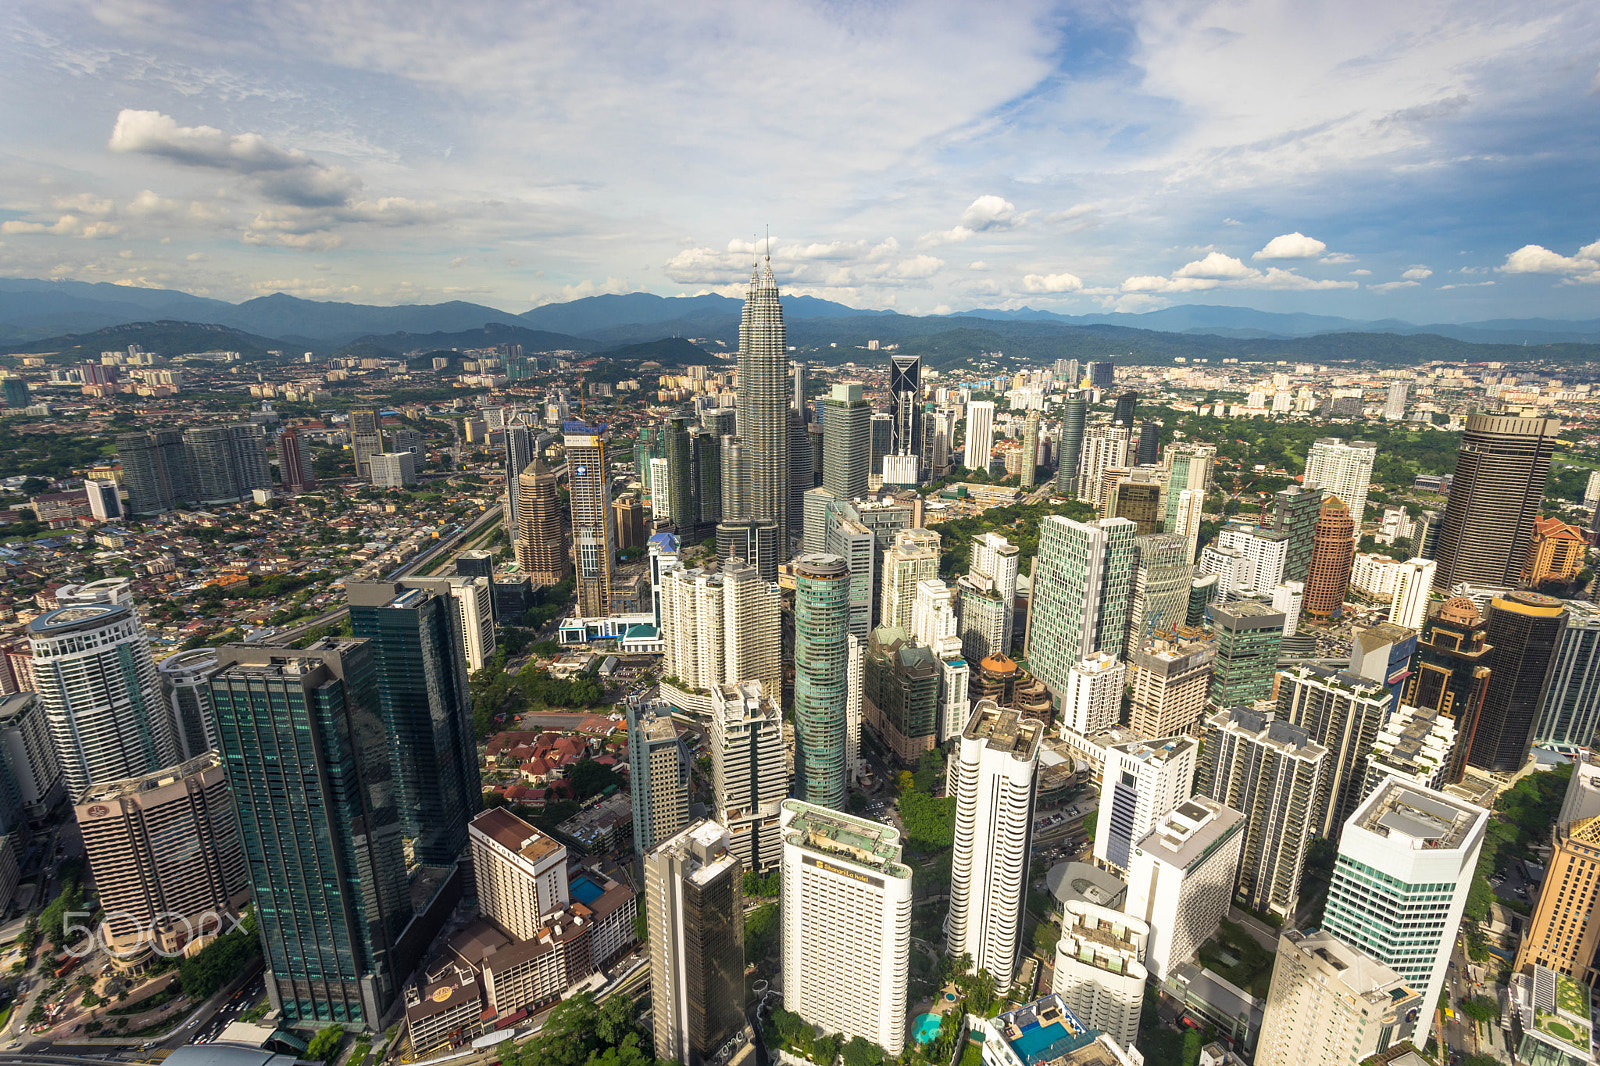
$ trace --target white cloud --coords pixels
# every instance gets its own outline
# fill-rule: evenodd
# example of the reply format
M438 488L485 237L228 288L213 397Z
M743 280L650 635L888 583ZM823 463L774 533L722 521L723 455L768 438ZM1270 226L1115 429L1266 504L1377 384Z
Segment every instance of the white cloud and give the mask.
M597 283L590 279L586 279L577 284L563 286L558 292L542 293L533 293L529 298L535 307L551 303L560 303L605 294L620 294L636 291L636 286L632 286L624 279L616 277L607 277L603 282Z
M1528 274L1581 275L1600 272L1600 246L1600 242L1582 248L1577 257L1567 257L1536 244L1528 244L1508 255L1504 264L1497 269L1503 273Z
M1402 278L1410 280L1415 280L1419 281L1431 277L1433 272L1425 266L1421 265L1415 265L1403 272Z
M1404 280L1368 285L1368 291L1377 292L1387 292L1399 289L1420 287L1420 282L1413 280Z
M63 214L53 224L23 220L10 220L0 223L0 233L22 235L44 235L67 236L86 239L104 239L121 235L123 227L115 222L96 220L88 221L74 214Z
M1359 268L1349 272L1351 276L1370 276L1373 271L1363 268Z
M1357 261L1355 256L1344 253L1331 253L1321 257L1320 262L1332 265L1339 265L1351 263Z
M1010 202L997 195L983 195L974 200L961 217L960 225L970 230L979 232L994 229L1009 229L1019 221L1015 206Z
M1176 293L1201 291L1215 288L1222 283L1217 279L1194 278L1170 278L1147 275L1127 278L1121 285L1122 292L1133 293Z
M1223 280L1233 280L1259 276L1259 272L1245 265L1238 259L1212 250L1203 259L1187 263L1172 275L1177 278L1205 278Z
M1344 281L1328 279L1313 279L1289 270L1274 267L1269 269L1263 276L1248 283L1247 287L1279 290L1306 291L1349 289L1358 288L1358 283L1351 281Z
M944 264L944 260L928 255L923 254L900 261L897 265L896 273L899 277L907 279L922 279L932 277Z
M1023 289L1031 293L1058 293L1075 292L1083 289L1083 283L1079 277L1070 273L1061 273L1044 275L1034 273L1023 276Z
M1315 258L1323 253L1328 246L1323 242L1296 231L1275 237L1251 257L1257 260L1287 260Z
M1438 287L1441 291L1453 289L1491 286L1495 285L1495 281L1491 279L1477 282L1457 283L1445 284Z
M988 269L988 265L986 261L981 260L977 260L969 263L969 269L976 271L984 271Z

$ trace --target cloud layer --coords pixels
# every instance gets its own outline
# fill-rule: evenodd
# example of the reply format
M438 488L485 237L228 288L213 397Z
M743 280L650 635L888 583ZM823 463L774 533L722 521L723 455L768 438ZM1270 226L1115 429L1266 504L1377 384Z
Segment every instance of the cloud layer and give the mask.
M505 307L625 289L737 292L748 273L752 232L771 222L773 259L787 290L909 311L982 307L1137 310L1190 301L1432 320L1585 313L1600 273L1600 213L1591 176L1600 165L1600 113L1590 106L1600 30L1582 0L1491 6L1472 0L1280 4L1267 0L1144 0L1124 6L1032 1L982 9L935 0L886 5L741 4L726 0L676 7L485 0L464 10L417 3L197 5L168 0L22 0L1 10L0 273L172 285L237 299L271 286L350 299L394 300L466 295Z

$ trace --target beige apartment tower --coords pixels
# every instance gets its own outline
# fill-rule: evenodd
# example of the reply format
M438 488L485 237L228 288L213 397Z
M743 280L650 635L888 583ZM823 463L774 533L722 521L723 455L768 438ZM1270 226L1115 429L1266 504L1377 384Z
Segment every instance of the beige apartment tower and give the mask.
M566 847L503 808L491 808L480 813L469 823L468 832L480 913L518 941L538 940L544 916L564 908L570 901L566 864L568 855Z
M1408 1013L1421 1006L1421 995L1391 969L1325 932L1303 933L1292 930L1280 936L1256 1057L1256 1066L1300 1066L1307 1063L1359 1063L1383 1051L1399 1038Z

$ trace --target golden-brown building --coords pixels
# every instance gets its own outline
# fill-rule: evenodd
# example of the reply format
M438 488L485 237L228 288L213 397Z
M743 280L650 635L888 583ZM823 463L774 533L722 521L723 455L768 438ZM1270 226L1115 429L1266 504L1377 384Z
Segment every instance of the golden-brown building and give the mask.
M220 932L227 932L251 895L238 823L219 755L212 751L172 767L150 774L92 785L74 809L104 918L100 931L102 942L120 968L137 970L152 961L156 954L176 955Z
M1521 942L1515 965L1518 971L1533 962L1592 986L1595 974L1592 964L1600 943L1600 817L1589 817L1556 827L1553 840L1554 850L1528 931Z
M1312 552L1303 603L1303 611L1313 619L1326 620L1342 610L1353 566L1355 525L1348 506L1336 496L1329 496L1321 504L1314 533Z
M1553 518L1541 518L1535 521L1533 535L1523 576L1524 585L1536 585L1548 580L1566 581L1575 576L1583 569L1587 547L1583 532L1580 528Z

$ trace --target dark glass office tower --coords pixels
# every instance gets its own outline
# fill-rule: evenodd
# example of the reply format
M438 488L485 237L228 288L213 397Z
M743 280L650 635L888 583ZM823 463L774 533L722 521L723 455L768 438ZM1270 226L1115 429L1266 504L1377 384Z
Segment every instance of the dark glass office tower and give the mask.
M349 583L346 587L354 636L368 640L398 788L396 800L403 830L412 843L414 862L427 865L452 864L467 844L467 823L482 805L460 614L448 591L449 579L418 578L399 582Z
M365 641L324 639L302 650L235 644L219 650L220 670L210 683L221 749L239 819L265 956L267 994L290 1024L337 1022L371 1029L379 1024L393 1003L411 966L397 957L398 941L412 914L394 780L370 645Z
M1129 390L1120 394L1115 399L1113 421L1129 427L1134 425L1138 392Z
M1137 461L1139 465L1157 465L1161 459L1160 428L1158 424L1152 421L1146 421L1141 425L1137 455Z
M1472 766L1496 772L1516 772L1526 760L1538 714L1568 619L1561 600L1533 592L1513 592L1491 599L1487 628L1490 674L1483 707L1472 735L1466 761Z
M1056 490L1059 495L1075 495L1087 413L1087 396L1082 390L1069 390L1066 396L1062 426Z
M1469 415L1437 541L1434 588L1444 593L1460 582L1493 587L1515 587L1520 584L1561 423L1557 419L1473 414Z
M890 416L882 412L875 412L871 415L870 428L870 474L882 477L883 456L890 454L892 421Z
M1480 611L1471 599L1460 597L1446 601L1425 623L1417 644L1413 672L1406 682L1401 703L1453 718L1457 737L1446 780L1459 781L1487 693L1490 675L1489 646Z
M1213 635L1219 644L1207 700L1214 709L1249 708L1255 700L1272 698L1279 651L1286 622L1285 614L1257 601L1243 600L1229 604L1219 604L1212 607Z
M1289 540L1284 571L1284 580L1304 582L1308 579L1317 522L1322 501L1322 493L1314 482L1304 486L1292 485L1274 494L1274 531L1288 534Z

